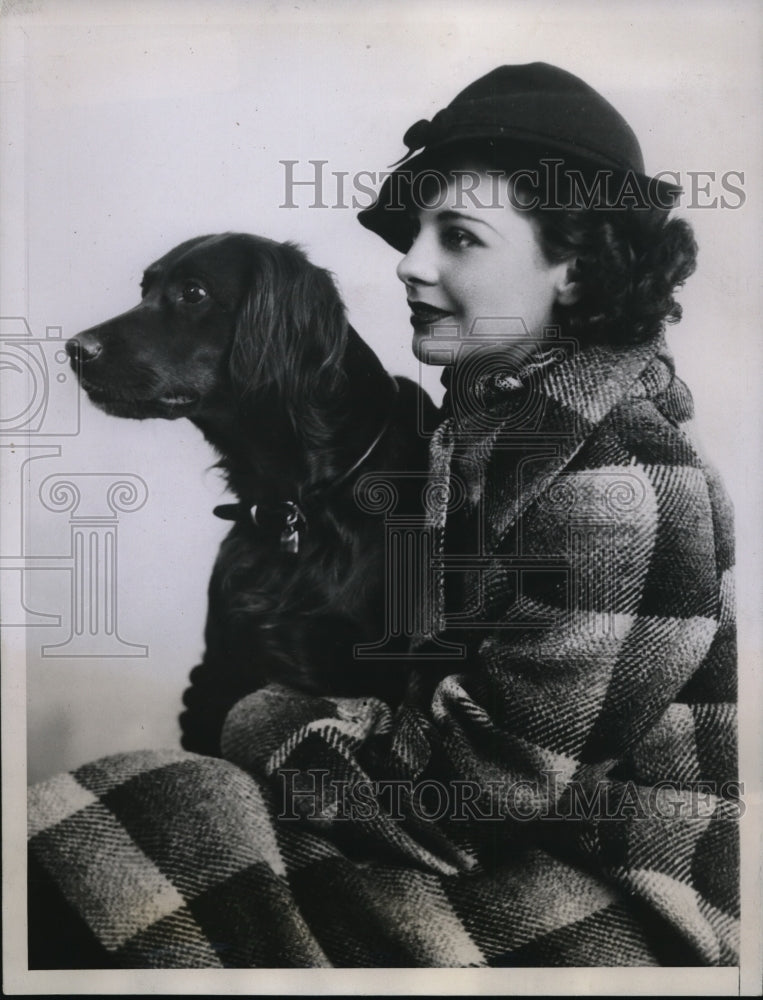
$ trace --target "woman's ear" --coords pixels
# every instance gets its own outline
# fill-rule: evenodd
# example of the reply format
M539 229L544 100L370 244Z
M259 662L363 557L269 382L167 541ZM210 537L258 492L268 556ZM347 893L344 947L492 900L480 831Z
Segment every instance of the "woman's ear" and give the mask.
M582 285L576 278L575 262L565 262L559 265L558 275L555 282L556 304L563 306L571 306L578 302L582 294Z

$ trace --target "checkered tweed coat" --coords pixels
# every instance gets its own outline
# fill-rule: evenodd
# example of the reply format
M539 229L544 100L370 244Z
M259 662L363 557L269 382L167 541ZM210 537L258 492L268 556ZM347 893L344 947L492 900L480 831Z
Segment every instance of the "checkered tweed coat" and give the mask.
M465 389L453 380L449 415L432 438L424 560L425 593L414 650L419 658L404 704L394 711L377 699L319 698L271 685L236 704L225 723L222 760L173 750L116 755L53 778L30 790L33 928L55 913L54 937L79 926L91 963L123 967L732 965L737 963L739 787L737 783L731 517L722 489L681 428L692 407L660 339L634 348L570 350L517 376L491 367Z

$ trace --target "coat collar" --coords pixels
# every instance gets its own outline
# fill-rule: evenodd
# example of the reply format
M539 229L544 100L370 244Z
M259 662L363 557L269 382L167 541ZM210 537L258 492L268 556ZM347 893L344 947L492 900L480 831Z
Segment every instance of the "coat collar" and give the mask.
M592 344L581 349L572 341L560 343L520 372L502 374L496 367L488 379L474 380L469 387L460 384L458 370L452 373L448 390L449 415L432 445L447 453L452 496L459 494L467 510L473 510L481 499L486 550L493 550L526 508L548 484L549 480L568 464L594 430L625 396L647 398L668 392L674 379L672 360L661 335L641 344L619 348Z

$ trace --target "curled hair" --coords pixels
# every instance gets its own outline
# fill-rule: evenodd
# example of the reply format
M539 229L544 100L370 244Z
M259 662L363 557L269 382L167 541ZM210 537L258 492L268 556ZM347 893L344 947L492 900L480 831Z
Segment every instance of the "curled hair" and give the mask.
M619 208L541 208L530 211L538 226L542 250L550 262L571 261L570 277L579 283L580 295L574 305L556 306L554 320L569 334L583 339L616 344L637 343L650 338L665 328L665 323L677 323L683 310L674 293L696 269L697 246L691 226L683 219L669 219L667 210L654 206L639 205Z

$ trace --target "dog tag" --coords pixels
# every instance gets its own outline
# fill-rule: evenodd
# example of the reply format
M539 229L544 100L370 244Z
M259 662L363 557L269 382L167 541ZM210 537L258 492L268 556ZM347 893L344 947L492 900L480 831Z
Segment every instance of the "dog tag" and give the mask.
M296 504L287 500L284 504L286 510L285 527L280 536L280 547L282 552L297 553L299 548L299 532L297 527L299 520L299 512Z
M282 552L293 553L298 553L299 547L299 533L297 529L287 528L282 533L280 537L280 547Z

